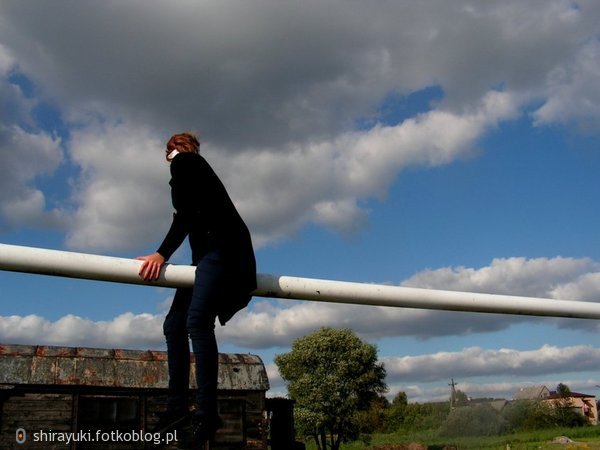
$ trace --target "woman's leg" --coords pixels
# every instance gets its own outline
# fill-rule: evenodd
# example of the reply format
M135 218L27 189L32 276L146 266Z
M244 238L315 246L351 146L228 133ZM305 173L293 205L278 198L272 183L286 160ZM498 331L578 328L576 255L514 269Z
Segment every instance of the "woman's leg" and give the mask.
M192 288L179 288L177 289L169 312L165 319L163 328L166 339L167 348L169 379L169 384L167 406L167 411L188 411L189 380L190 362L190 353L188 335L186 324L188 311L192 296Z
M195 358L196 381L197 385L196 414L209 424L217 420L217 389L218 367L218 349L214 329L217 310L217 306L222 300L226 285L224 264L218 252L211 252L201 259L197 266L191 303L188 310L187 329L190 337Z

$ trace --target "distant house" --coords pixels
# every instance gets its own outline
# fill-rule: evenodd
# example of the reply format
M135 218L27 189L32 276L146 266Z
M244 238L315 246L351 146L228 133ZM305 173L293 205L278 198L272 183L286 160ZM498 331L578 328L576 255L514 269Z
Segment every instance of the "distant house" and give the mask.
M581 414L588 419L589 423L593 425L598 425L598 411L595 395L584 394L575 392L570 392L568 397L562 397L557 392L551 391L549 397L543 401L553 404L557 402L563 403L575 411Z
M549 397L550 391L546 386L540 385L538 386L533 386L520 389L513 397L514 400L541 400Z
M545 386L540 385L520 389L514 396L514 400L540 400L554 407L558 401L568 406L588 419L589 423L593 425L598 425L598 410L595 396L593 395L574 392L570 392L568 397L560 396L556 391L551 391Z

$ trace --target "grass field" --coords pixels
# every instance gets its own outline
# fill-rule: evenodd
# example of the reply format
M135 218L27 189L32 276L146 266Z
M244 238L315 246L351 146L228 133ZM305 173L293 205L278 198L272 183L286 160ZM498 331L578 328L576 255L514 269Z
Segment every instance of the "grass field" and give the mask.
M438 436L432 432L402 434L398 433L386 434L374 434L369 442L355 442L342 445L341 450L357 450L362 449L385 450L408 450L411 443L418 443L429 450L455 449L460 450L493 450L524 450L547 449L582 450L600 450L600 426L567 429L561 428L514 434L502 436L483 437L445 438ZM552 443L555 437L566 436L574 442L564 444ZM313 441L308 441L306 446L307 450L317 450Z

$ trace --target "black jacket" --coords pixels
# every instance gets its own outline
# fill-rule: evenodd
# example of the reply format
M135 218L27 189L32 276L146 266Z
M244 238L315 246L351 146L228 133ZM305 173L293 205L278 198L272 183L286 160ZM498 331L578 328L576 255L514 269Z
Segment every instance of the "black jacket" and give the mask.
M172 202L176 211L170 228L158 251L167 261L188 235L194 266L209 250L219 250L224 258L228 274L230 293L227 304L219 305L218 314L219 320L223 325L238 311L246 306L251 298L250 293L256 289L256 263L249 230L233 204L221 181L205 159L201 155L194 153L179 153L172 161L170 167L172 177L170 182Z

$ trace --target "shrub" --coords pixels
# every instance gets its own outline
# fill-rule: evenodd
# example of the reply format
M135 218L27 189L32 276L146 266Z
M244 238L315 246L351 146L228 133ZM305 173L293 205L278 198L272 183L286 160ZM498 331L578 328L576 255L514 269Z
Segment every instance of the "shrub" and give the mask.
M455 408L450 413L448 417L439 430L439 435L447 437L472 436L493 436L501 434L506 430L507 426L506 422L500 414L490 406L486 404Z
M572 427L585 425L587 422L583 416L569 407L569 405L563 405L559 403L551 404L534 400L521 400L511 402L503 411L503 415L510 431L530 431L558 427Z

